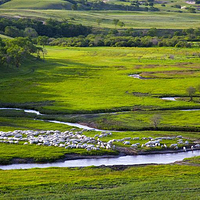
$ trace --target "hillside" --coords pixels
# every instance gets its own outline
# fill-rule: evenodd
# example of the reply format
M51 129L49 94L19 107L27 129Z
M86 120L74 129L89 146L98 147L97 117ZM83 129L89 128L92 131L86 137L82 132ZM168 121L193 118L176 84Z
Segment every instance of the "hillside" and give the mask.
M0 3L0 8L7 9L40 9L71 10L115 10L138 11L160 11L171 12L169 11L176 12L199 12L199 5L194 3L196 2L194 1L186 1L182 0L168 1L170 0L162 1L147 0L145 1L123 0L103 0L99 1L95 0L47 0L41 1L35 0L31 1L19 0L5 0L1 2Z
M30 1L20 0L12 0L5 3L0 6L1 8L10 9L71 9L71 3L67 2L69 1L59 0L45 0L41 1L35 0Z

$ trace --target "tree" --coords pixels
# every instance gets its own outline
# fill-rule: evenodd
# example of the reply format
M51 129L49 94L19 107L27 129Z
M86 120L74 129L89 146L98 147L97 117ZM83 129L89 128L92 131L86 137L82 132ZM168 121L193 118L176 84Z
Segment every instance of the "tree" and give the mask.
M158 114L154 115L151 119L151 122L155 129L157 129L159 124L160 124L161 118L162 117Z
M5 44L2 39L1 37L0 40L0 64L4 64L4 63L6 60L5 54L6 54L5 48Z
M73 4L71 7L72 10L77 10L78 8L77 4Z
M117 23L118 26L123 27L125 26L125 23L120 21Z
M197 91L200 92L200 84L198 85L197 86Z
M113 22L115 26L115 29L118 23L119 23L119 19L114 19Z
M196 13L196 9L195 8L189 7L188 10L190 13Z
M25 50L21 47L17 45L14 45L10 46L7 50L7 57L9 58L8 61L15 65L18 68L20 65L23 58L25 54Z
M47 50L44 48L42 49L43 61L45 58L46 53L47 55Z
M194 87L188 87L190 88L186 88L188 89L186 90L190 98L189 102L190 101L194 100L193 99L193 95L195 94L196 90Z
M37 37L38 35L38 34L35 29L28 27L29 28L25 28L24 32L24 36L29 37Z
M6 26L5 29L5 35L7 35L13 37L18 37L23 36L23 32L16 27L14 26Z
M98 19L96 20L98 25L100 26L101 22L102 24L103 19Z
M6 51L5 55L7 63L9 64L13 64L18 68L23 60L31 56L32 53L37 53L37 48L32 42L32 41L27 38L24 38L20 37L18 38L14 38L16 39L6 41L6 45L5 47Z
M147 35L151 36L154 37L152 36L157 36L158 30L155 28L150 28L147 33Z
M48 37L46 36L38 36L37 40L37 44L42 45L44 49L44 45L46 45L48 42Z

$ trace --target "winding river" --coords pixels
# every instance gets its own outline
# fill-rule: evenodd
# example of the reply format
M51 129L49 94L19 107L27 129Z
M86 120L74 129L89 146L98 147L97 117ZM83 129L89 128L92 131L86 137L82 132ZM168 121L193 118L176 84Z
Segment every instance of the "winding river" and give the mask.
M99 166L103 165L107 166L118 165L128 165L149 164L167 164L172 163L177 161L181 161L185 158L187 158L200 155L200 150L195 150L197 151L189 151L177 153L157 154L142 155L126 156L117 157L109 158L84 159L71 160L67 160L62 162L58 162L42 164L33 163L23 164L22 164L0 165L0 169L4 170L19 169L39 168L54 167L78 167L95 166Z
M15 169L24 169L35 168L56 167L84 167L93 165L95 166L108 165L106 166L113 165L127 165L148 164L165 164L172 163L176 161L180 161L186 158L200 155L200 150L196 150L194 151L189 151L176 153L156 154L142 155L126 156L107 158L86 159L68 160L62 162L58 162L42 164L33 163L23 164L22 164L0 165L0 169L4 170ZM76 123L63 122L54 120L46 120L46 121L54 123L66 124L66 125L85 129L89 130L100 131L107 131L109 130L104 130L96 129L83 125ZM0 108L0 110L10 110L8 109L17 110L22 110L27 113L33 113L37 115L43 115L39 112L40 111L15 108ZM191 110L187 109L189 110L182 110L185 111L192 111ZM200 110L198 109L191 109L194 110Z
M172 163L177 161L181 161L185 158L187 158L200 155L200 150L197 150L193 151L189 151L176 153L156 154L143 155L125 156L116 157L108 158L100 158L69 160L59 162L40 164L35 163L19 164L4 165L0 165L0 169L4 170L17 169L41 168L52 167L81 167L92 166L92 165L96 166L107 165L105 166L118 165L127 165L150 164L167 164ZM65 124L69 126L80 128L88 130L101 131L111 131L109 130L102 130L93 128L83 125L77 123L73 123L65 122L54 120L41 120L43 121L47 121L52 123L56 123ZM11 108L0 108L0 110L21 110L25 112L26 113L33 113L37 115L45 115L43 114L42 114L38 111L29 109ZM163 100L176 101L176 97L162 97ZM135 75L129 75L135 78L142 79L146 79L144 78L143 78L139 75L133 74ZM200 109L184 109L186 110L181 110L184 111L199 111Z
M88 127L90 126L83 125L76 123L64 122L56 120L39 120L42 121L47 121L53 123L65 124L66 125L79 128L88 130L99 131L107 131L109 132L114 130L104 130ZM12 108L0 108L0 110L20 110L25 112L26 113L32 113L38 115L43 115L45 114L41 114L39 111L28 109ZM176 101L176 99L174 99L178 97L163 97L164 98L160 98L164 100L169 100ZM199 111L200 109L183 109L185 110L180 110L183 111ZM117 132L119 131L115 131L113 132ZM104 113L99 113L102 114ZM125 112L127 112L126 110ZM105 112L104 114L106 114Z

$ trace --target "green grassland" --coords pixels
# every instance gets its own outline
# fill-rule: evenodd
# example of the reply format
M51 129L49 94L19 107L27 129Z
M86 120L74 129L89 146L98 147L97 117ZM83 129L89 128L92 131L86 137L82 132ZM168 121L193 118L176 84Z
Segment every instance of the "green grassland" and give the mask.
M77 150L72 149L68 149L56 147L39 146L35 145L23 145L23 143L22 143L17 145L15 144L1 144L0 147L0 155L1 153L0 161L1 165L4 164L11 164L16 161L13 160L16 159L20 159L22 163L23 162L28 162L45 163L50 162L57 161L60 159L64 159L67 154L70 154L75 153L81 155L87 156L92 155L100 155L111 154L116 155L117 153L116 151L110 150L106 150L92 151L88 152L87 150L83 149L75 149Z
M118 19L125 23L125 28L144 29L148 29L152 27L162 29L176 29L199 28L199 13L188 13L166 12L144 12L110 11L82 11L60 10L42 10L20 9L5 9L1 8L0 11L0 16L3 16L17 18L26 17L35 19L44 20L50 18L55 19L60 21L64 20L68 20L70 23L81 24L98 28L115 28L115 25L113 23L113 19ZM103 19L102 23L98 26L97 19Z
M173 102L169 101L164 101L158 96L187 96L186 89L191 86L196 87L200 82L198 74L199 72L199 49L147 48L77 48L47 47L48 52L45 61L33 61L28 64L22 65L19 69L12 67L8 67L2 68L1 79L0 83L1 91L0 101L3 107L7 106L38 109L43 112L50 113L81 113L98 112L102 111L107 112L117 110L152 109L169 109L192 108L199 107L199 103L194 101L190 102L182 100ZM136 79L127 75L139 73L150 72L158 73L157 78L144 80ZM177 75L169 77L169 73L175 73ZM182 77L184 73L189 74L184 78ZM158 76L162 72L162 77ZM199 97L199 92L195 94ZM173 55L172 59L169 58Z
M20 170L0 171L0 191L1 195L0 199L79 199L147 199L198 199L200 190L199 185L199 179L200 169L198 166L176 165L149 165L151 166L129 167L119 171L117 167L113 168L108 168L104 167L100 168L90 167L82 168L58 168L36 169Z
M110 114L93 115L71 116L54 116L62 121L72 121L77 122L77 121L88 124L92 124L96 128L108 130L141 130L139 131L146 130L151 130L155 129L152 120L153 116L159 116L160 120L157 129L160 131L167 130L176 131L180 130L185 131L194 131L198 133L190 133L195 137L199 137L199 122L200 120L199 115L199 111L185 111L166 110L162 111L136 111L112 113Z

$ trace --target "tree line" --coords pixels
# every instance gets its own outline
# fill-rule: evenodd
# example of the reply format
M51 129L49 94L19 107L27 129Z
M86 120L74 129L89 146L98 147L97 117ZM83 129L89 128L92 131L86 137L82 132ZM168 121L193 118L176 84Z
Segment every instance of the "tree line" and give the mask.
M66 21L60 22L57 21L52 19L48 19L44 21L40 21L36 20L23 18L21 19L14 19L0 18L0 32L6 35L13 37L35 37L39 35L39 36L58 37L75 37L81 35L87 35L91 33L91 27L84 26L80 24L79 25L71 24Z
M99 46L120 47L151 47L155 46L178 47L191 47L191 44L186 41L182 40L178 37L174 37L170 39L161 38L148 36L140 37L124 36L120 36L106 35L108 36L102 35L97 35L91 34L85 37L83 36L76 37L66 38L51 38L47 39L46 44L53 46L58 46L79 47L90 47Z
M23 18L19 19L14 19L0 18L0 33L13 37L29 37L33 38L39 36L46 36L52 38L72 37L85 36L85 37L90 34L100 34L105 36L109 35L118 36L123 36L142 37L147 36L163 38L182 37L183 40L190 41L200 41L200 28L195 29L191 28L182 30L172 30L158 29L154 28L137 30L132 28L126 29L122 27L126 26L124 22L117 19L113 19L112 23L115 25L115 29L105 29L101 28L101 23L103 23L105 19L101 18L97 19L96 21L99 27L98 29L93 29L90 27L84 26L80 24L79 25L71 24L68 21L64 20L61 22L52 19L48 19L44 21L40 21L32 19ZM121 30L117 29L116 30L117 26L121 28ZM75 20L74 18L71 20Z
M72 4L71 9L74 10L118 10L135 11L159 11L159 9L155 7L154 6L153 2L147 3L146 2L145 7L141 7L140 5L142 5L137 1L133 1L129 4L124 5L122 4L119 5L119 4L110 3L109 1L105 2L101 1L97 1L79 0L67 0Z
M132 28L128 29L120 30L115 29L105 30L101 30L100 33L94 33L84 36L73 37L65 38L48 38L46 44L54 46L55 45L61 46L82 47L104 46L119 47L151 47L156 46L163 47L161 46L172 47L192 47L192 42L196 42L200 41L200 28L194 29L191 28L182 30L161 30L153 28L146 30L135 30ZM113 20L113 24L120 26L119 25L119 20ZM103 22L100 20L96 22L100 25ZM125 26L124 22L122 26Z

